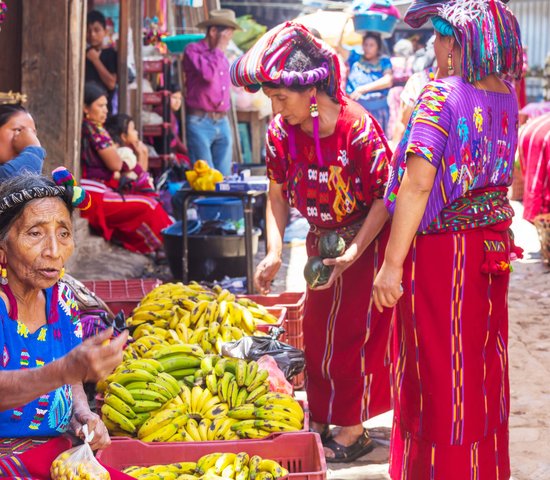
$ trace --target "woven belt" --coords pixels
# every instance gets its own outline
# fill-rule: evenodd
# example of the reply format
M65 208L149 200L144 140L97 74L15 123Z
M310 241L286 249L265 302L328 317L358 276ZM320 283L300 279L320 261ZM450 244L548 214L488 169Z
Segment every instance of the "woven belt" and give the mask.
M321 228L313 224L310 224L310 232L319 237L329 232L333 231L342 237L345 241L347 246L351 243L361 228L364 222L364 217L356 222L349 225L334 228L330 229Z
M214 120L219 120L227 116L227 112L217 112L207 111L200 109L191 108L187 108L186 111L187 114L202 117L206 117L210 118Z

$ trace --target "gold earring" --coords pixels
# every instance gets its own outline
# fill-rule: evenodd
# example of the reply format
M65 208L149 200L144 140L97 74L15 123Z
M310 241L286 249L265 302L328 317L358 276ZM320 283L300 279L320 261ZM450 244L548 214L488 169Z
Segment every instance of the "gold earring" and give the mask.
M453 75L454 74L454 70L453 59L452 53L449 53L448 56L448 73L449 75Z
M0 269L0 284L5 285L9 284L8 283L7 273L7 269L2 265Z
M61 280L65 274L65 269L63 266L62 269L60 271L59 279Z

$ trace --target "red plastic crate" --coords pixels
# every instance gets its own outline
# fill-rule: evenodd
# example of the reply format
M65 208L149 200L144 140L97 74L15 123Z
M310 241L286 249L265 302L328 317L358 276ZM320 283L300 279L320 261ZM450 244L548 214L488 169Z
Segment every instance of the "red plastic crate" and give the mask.
M258 330L266 333L270 333L269 332L270 327L279 327L283 326L287 313L286 307L275 306L273 307L266 307L269 313L273 315L278 318L278 322L274 324L258 324L257 327Z
M279 339L288 343L287 338L301 335L303 327L303 316L306 294L305 292L285 292L280 294L258 295L242 295L252 300L259 304L267 307L272 306L285 307L287 312L286 318L283 326L287 332ZM298 348L303 348L303 346Z
M104 301L111 309L115 315L118 311L123 310L126 316L129 316L133 310L145 295L162 283L160 279L124 279L120 280L84 280L82 283Z
M291 319L295 320L302 317L306 292L285 292L280 294L258 295L242 295L242 296L250 299L263 306L276 306L285 307L287 310L287 319Z
M311 432L298 432L290 434L283 434L267 440L253 440L175 443L145 443L138 440L122 438L116 440L107 448L98 452L97 457L102 463L118 470L122 470L130 466L147 466L187 461L196 461L201 457L207 454L217 452L226 452L237 453L245 451L251 456L256 455L275 460L290 471L288 478L292 480L325 480L327 468L322 445L319 435Z

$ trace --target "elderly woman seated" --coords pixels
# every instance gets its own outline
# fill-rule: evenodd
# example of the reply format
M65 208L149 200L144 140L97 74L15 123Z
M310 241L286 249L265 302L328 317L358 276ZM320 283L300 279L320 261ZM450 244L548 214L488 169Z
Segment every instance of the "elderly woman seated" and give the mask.
M125 332L110 342L111 330L82 342L82 332L76 303L68 287L59 281L64 272L64 266L73 252L74 244L71 214L75 206L80 208L89 206L90 198L74 181L66 169L58 169L53 173L58 184L43 176L32 174L11 178L0 184L0 347L2 354L0 362L0 468L0 475L41 478L32 473L33 461L43 461L44 455L29 455L34 449L30 449L19 458L16 454L49 438L70 432L82 437L82 427L86 424L94 436L90 445L95 450L111 443L106 427L98 416L90 411L81 383L90 381L95 382L107 376L122 360L122 351L128 336ZM13 472L20 467L22 471Z

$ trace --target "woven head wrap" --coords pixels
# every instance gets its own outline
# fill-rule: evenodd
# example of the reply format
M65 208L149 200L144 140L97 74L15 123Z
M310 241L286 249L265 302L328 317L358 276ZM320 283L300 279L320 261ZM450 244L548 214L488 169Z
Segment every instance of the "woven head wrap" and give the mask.
M518 22L510 9L499 0L454 0L444 1L422 0L414 0L403 20L413 28L419 28L431 18L437 31L444 35L454 34L462 49L462 75L470 82L479 80L493 73L506 74L516 78L521 78L523 63L523 53Z
M249 92L257 92L263 83L273 83L288 87L295 85L313 85L326 79L328 95L340 101L344 95L341 85L341 69L338 57L333 49L323 41L317 38L304 26L293 22L287 22L272 29L262 36L250 50L239 58L232 64L230 72L232 83L236 86L244 87ZM321 66L312 70L304 72L296 72L285 69L289 54L298 47L313 57L323 59Z
M87 210L91 204L91 197L83 188L78 186L72 174L65 167L59 167L52 172L53 181L57 184L54 186L38 186L12 193L0 199L0 217L10 210L16 207L35 199L50 197L59 197L70 200L73 207L83 210Z

